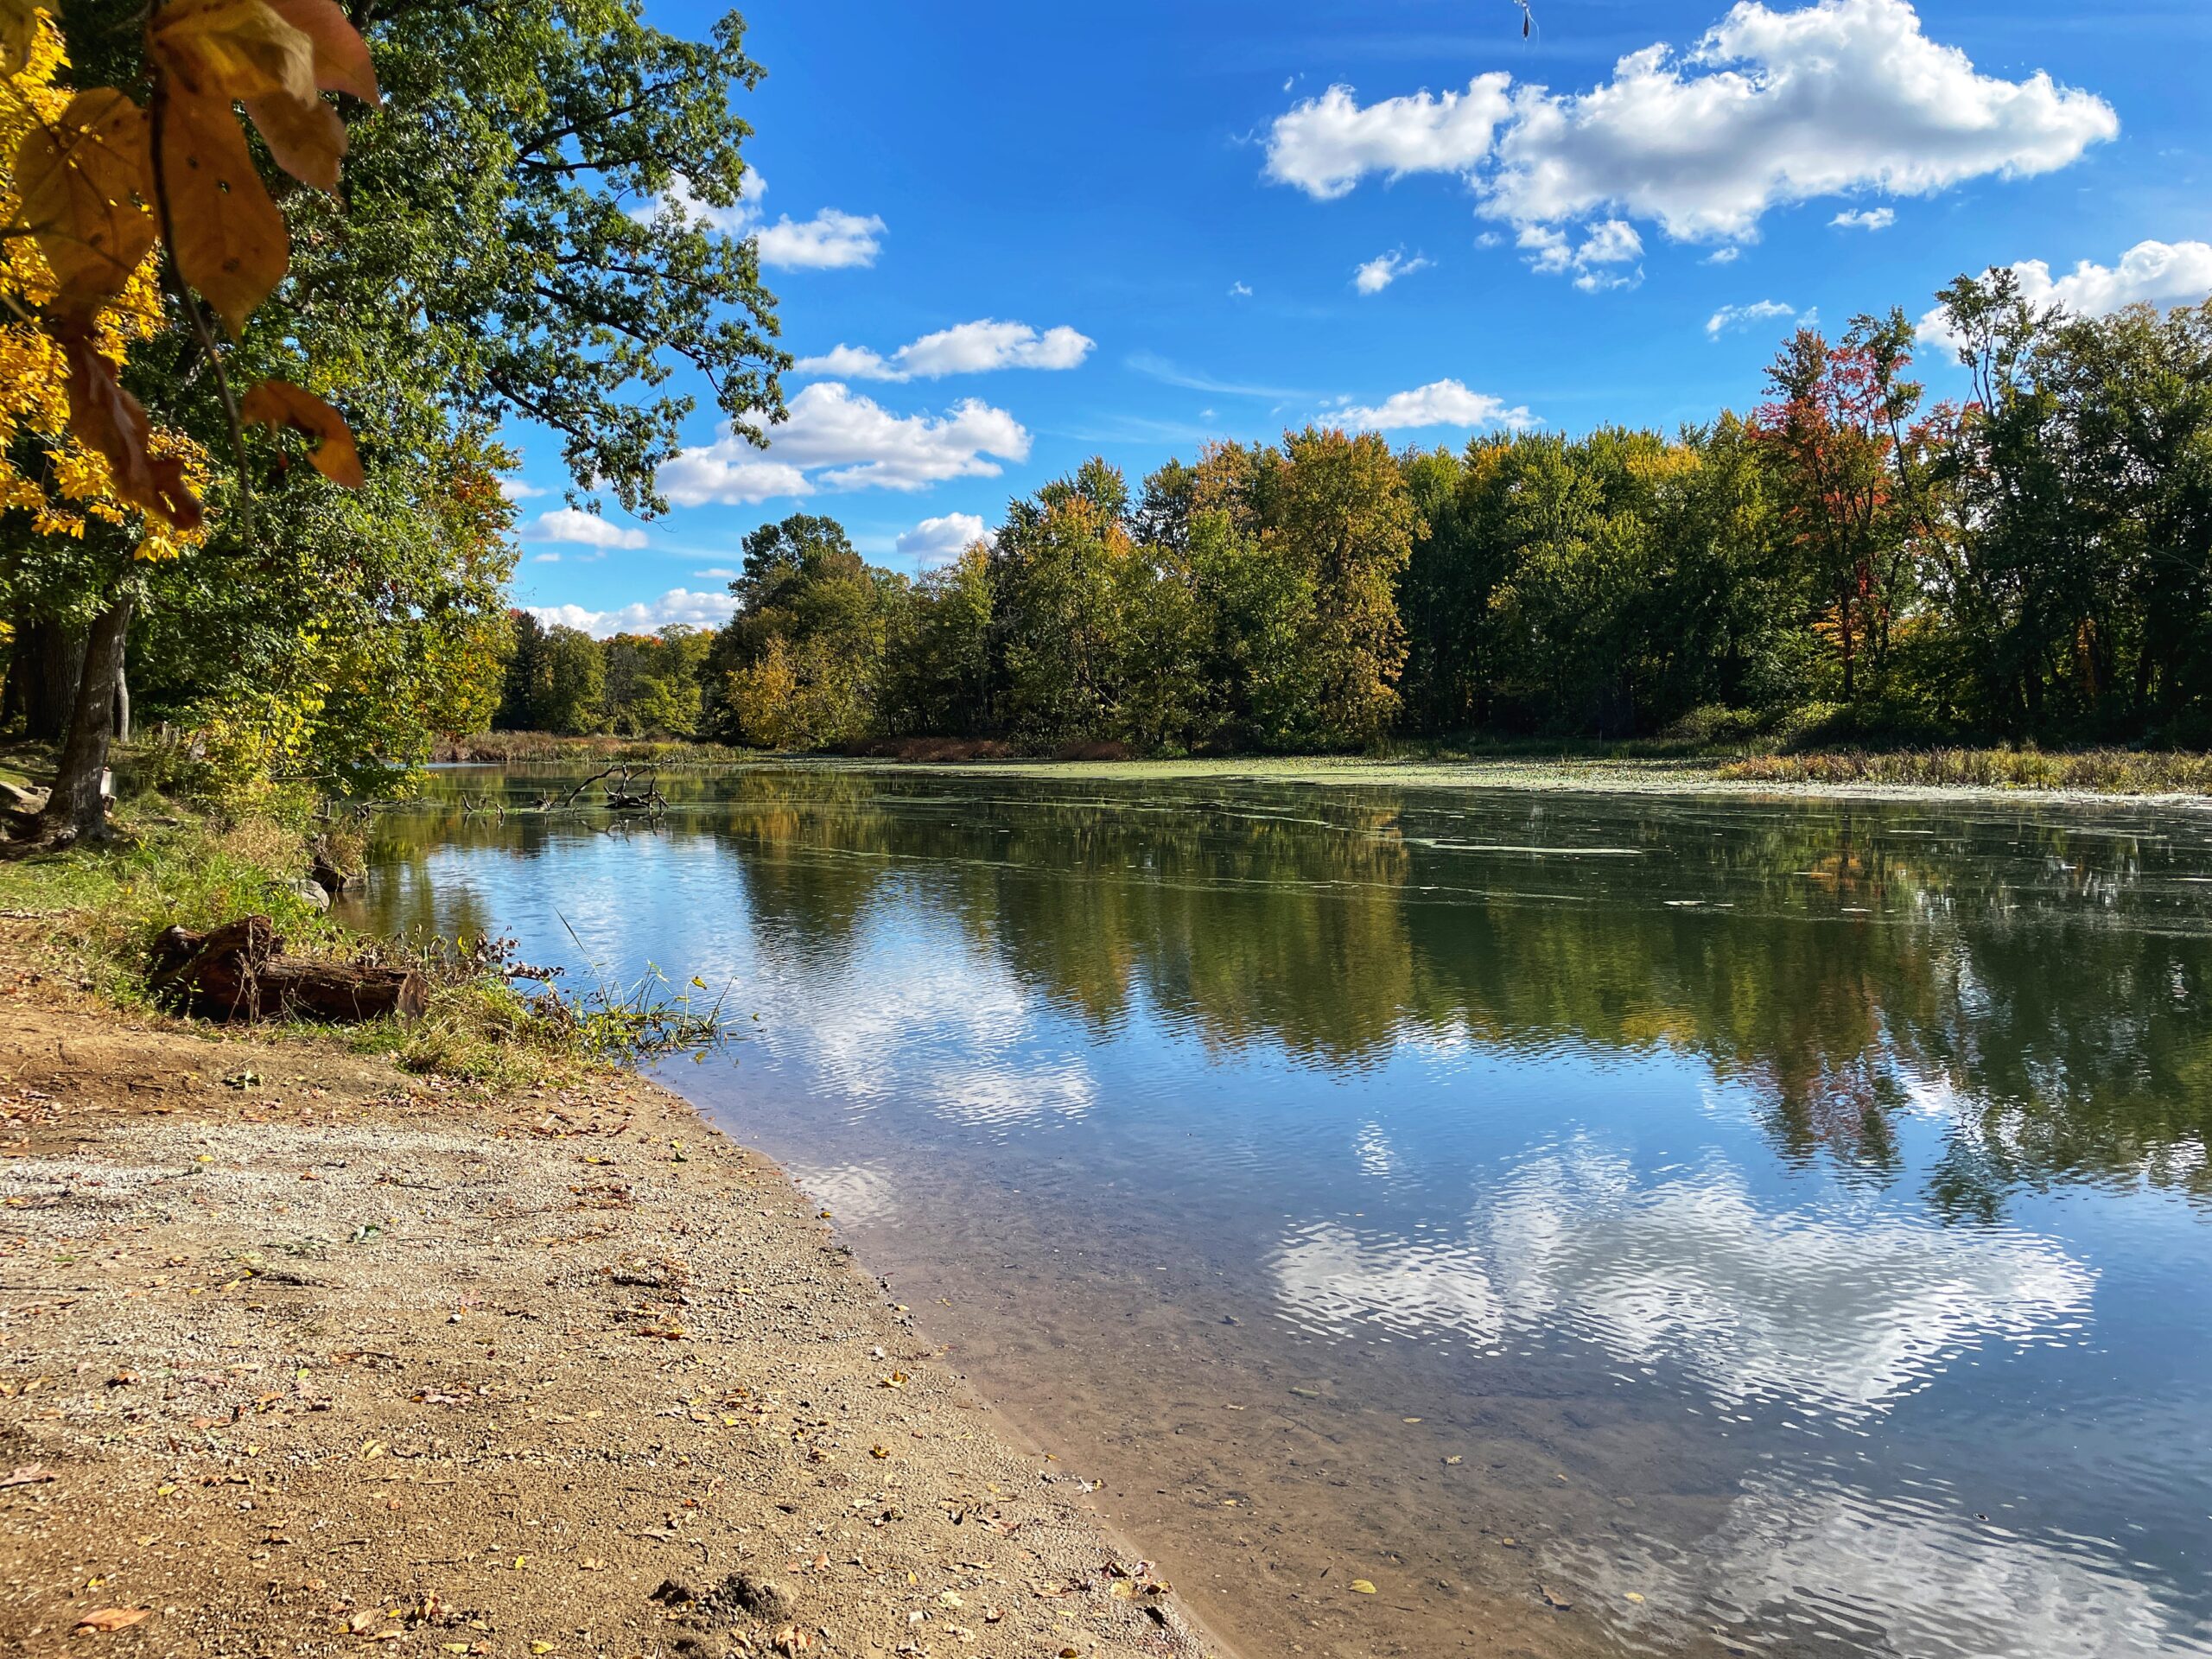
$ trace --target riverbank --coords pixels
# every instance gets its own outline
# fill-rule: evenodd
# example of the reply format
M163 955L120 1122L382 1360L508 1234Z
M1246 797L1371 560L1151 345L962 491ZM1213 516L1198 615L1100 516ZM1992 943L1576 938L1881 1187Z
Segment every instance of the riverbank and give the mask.
M0 1202L8 1297L0 1321L0 1541L10 1583L0 1626L10 1652L188 1654L397 1652L560 1655L1091 1655L1197 1659L1175 1597L1081 1504L1084 1483L1046 1456L1021 1454L772 1163L726 1141L678 1098L631 1075L597 1068L564 1085L503 1090L408 1073L329 1037L239 1035L120 1011L54 974L38 925L0 921Z
M706 746L625 743L605 738L563 739L533 734L497 734L487 739L458 741L440 753L447 764L582 766L629 760L671 767L775 764L1127 781L1221 779L1381 785L1910 799L2017 798L2088 801L2124 799L2201 804L2212 801L2212 753L2108 749L2074 751L1962 747L1792 753L1660 742L1549 747L1535 744L1462 752L1442 749L1370 756L1249 756L1151 759L1014 756L997 744L918 744L866 756L779 755Z

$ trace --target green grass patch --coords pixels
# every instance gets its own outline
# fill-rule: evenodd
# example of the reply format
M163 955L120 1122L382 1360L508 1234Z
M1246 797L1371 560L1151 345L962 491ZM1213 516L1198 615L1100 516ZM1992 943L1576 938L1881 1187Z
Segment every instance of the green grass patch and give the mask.
M343 1039L360 1052L386 1053L408 1070L506 1086L561 1081L643 1054L715 1047L727 1036L720 1004L673 988L656 971L626 991L599 984L570 995L547 972L515 962L506 940L381 939L352 931L327 917L304 891L314 854L304 832L262 818L228 824L140 803L119 816L118 837L108 844L0 861L0 909L40 923L43 945L57 969L105 1001L145 1014L165 1012L147 984L152 943L172 925L199 931L254 913L270 917L289 956L412 968L429 984L428 1011L417 1020L382 1020L346 1028ZM252 1028L274 1036L328 1040L331 1027L283 1017Z
M1861 785L2073 791L2120 795L2212 794L2212 755L2199 752L2145 752L2106 749L2051 753L2029 748L1931 747L1923 749L1853 750L1751 755L1719 765L1716 774L1724 780L1783 785Z

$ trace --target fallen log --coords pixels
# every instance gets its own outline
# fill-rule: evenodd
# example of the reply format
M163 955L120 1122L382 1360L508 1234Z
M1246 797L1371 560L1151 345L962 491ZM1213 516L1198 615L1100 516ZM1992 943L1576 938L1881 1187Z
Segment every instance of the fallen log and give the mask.
M386 1016L418 1018L427 1008L429 987L420 974L407 969L283 957L283 944L269 917L248 916L200 934L174 925L156 938L150 987L157 995L202 1017L223 1020L301 1016L338 1023L355 1023Z

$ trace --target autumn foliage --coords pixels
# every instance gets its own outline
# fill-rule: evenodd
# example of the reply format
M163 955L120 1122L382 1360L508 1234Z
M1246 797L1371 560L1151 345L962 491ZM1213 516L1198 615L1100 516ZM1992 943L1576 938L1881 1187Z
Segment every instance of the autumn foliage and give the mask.
M334 0L165 0L146 19L144 107L123 91L104 87L30 100L14 165L21 224L45 266L44 281L22 283L18 309L65 367L67 434L105 464L113 496L177 532L196 531L205 518L186 447L162 438L119 375L130 341L158 327L164 287L201 339L219 378L224 373L207 313L236 339L289 268L289 229L264 184L234 107L241 104L276 165L315 189L336 190L346 132L326 91L374 103L379 96L366 45ZM236 423L294 430L314 439L311 463L335 482L359 488L363 473L346 422L326 401L289 382L269 380L226 401ZM58 54L35 8L20 0L0 0L0 65L14 75L44 63L48 80Z

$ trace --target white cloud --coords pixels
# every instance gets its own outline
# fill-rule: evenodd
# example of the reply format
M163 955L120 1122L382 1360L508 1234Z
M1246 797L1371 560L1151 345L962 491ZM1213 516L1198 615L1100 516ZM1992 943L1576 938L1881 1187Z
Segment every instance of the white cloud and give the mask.
M767 188L764 177L756 170L747 172L738 202L722 208L702 202L681 177L663 199L644 209L645 215L670 211L735 237L754 237L761 264L772 268L836 269L873 265L887 228L881 218L823 207L810 219L796 222L786 213L772 225L766 222L759 204Z
M608 611L594 611L573 604L524 607L543 625L575 627L601 639L617 633L650 633L663 626L678 623L708 628L719 627L735 611L735 599L726 594L696 593L676 588L655 600Z
M1447 92L1437 98L1426 91L1360 107L1350 86L1333 85L1321 96L1303 101L1274 121L1267 145L1267 176L1324 200L1344 196L1370 172L1395 177L1414 172L1468 172L1491 155L1496 133L1510 111L1510 75L1494 72L1475 77L1465 92Z
M1742 251L1739 247L1731 245L1715 250L1706 257L1700 263L1709 265L1725 265L1735 263L1741 257Z
M677 506L695 506L712 502L726 505L747 505L784 497L799 498L814 493L815 486L798 467L764 458L759 448L726 432L712 445L683 450L661 467L657 478L660 488Z
M1644 276L1639 262L1644 251L1639 234L1624 220L1609 219L1590 228L1579 243L1554 227L1532 225L1522 227L1517 243L1529 254L1531 269L1548 274L1573 275L1577 288L1592 292L1637 286ZM1621 266L1636 264L1634 270L1621 270Z
M1705 327L1708 338L1717 340L1726 334L1775 320L1796 317L1797 313L1792 306L1780 302L1764 300L1747 304L1724 306L1709 318Z
M1611 78L1584 92L1561 95L1497 74L1478 77L1464 95L1400 97L1363 107L1341 86L1278 117L1268 138L1267 175L1323 200L1342 195L1369 174L1458 173L1474 183L1485 214L1520 226L1560 226L1609 214L1656 223L1678 241L1749 239L1769 209L1822 197L1877 191L1895 196L1925 196L1976 177L2032 175L2065 166L2119 131L2118 116L2106 101L2037 73L2016 81L1980 73L1963 52L1929 39L1910 0L1830 0L1785 11L1744 0L1685 54L1659 43L1619 60Z
M554 563L561 562L562 555L556 552L543 552L532 556L531 562L536 563Z
M924 519L915 528L899 536L895 543L898 553L925 567L950 562L979 542L988 543L993 539L984 520L977 514L953 513Z
M1071 327L1058 326L1041 333L1027 324L983 319L922 336L886 358L870 349L840 344L826 354L798 359L795 371L842 378L899 381L1013 368L1065 371L1080 365L1096 342Z
M721 581L735 580L741 573L737 569L720 567L712 567L694 572L695 578Z
M1888 206L1876 208L1859 210L1848 210L1837 213L1830 222L1834 227L1878 232L1891 228L1896 222L1896 211Z
M1538 423L1524 407L1509 407L1491 395L1472 391L1458 379L1442 379L1414 390L1395 393L1377 405L1347 407L1332 413L1327 420L1352 429L1388 431L1440 427L1475 428L1497 426L1518 430Z
M1370 296L1381 292L1400 277L1428 268L1433 263L1425 257L1417 255L1408 259L1401 249L1390 251L1357 266L1353 284L1360 295Z
M569 506L545 512L523 527L521 533L524 540L581 544L605 549L637 550L648 545L644 530L617 525L598 515Z
M1233 283L1228 292L1230 297L1236 298L1251 297L1254 291L1249 285L1240 280Z
M887 226L880 216L855 214L826 207L805 221L794 221L785 215L772 225L761 225L754 233L761 264L772 268L838 269L872 266Z
M999 475L1001 461L1027 460L1032 436L1008 412L974 398L961 401L942 416L896 416L839 382L825 381L805 385L789 403L789 420L772 429L766 453L728 431L712 445L685 450L659 470L660 488L678 505L753 503L777 497L874 488L914 491L952 478Z
M2048 262L2030 259L2011 266L2022 298L2035 307L2061 306L2078 316L2105 316L2134 303L2162 307L2198 303L2212 296L2212 244L2195 240L2174 244L2146 239L2126 251L2113 268L2083 260L2069 275L2054 277ZM1920 338L1932 344L1951 341L1948 320L1940 308L1926 313L1919 325Z
M546 491L524 480L512 478L502 478L498 486L503 498L511 503L543 495Z

